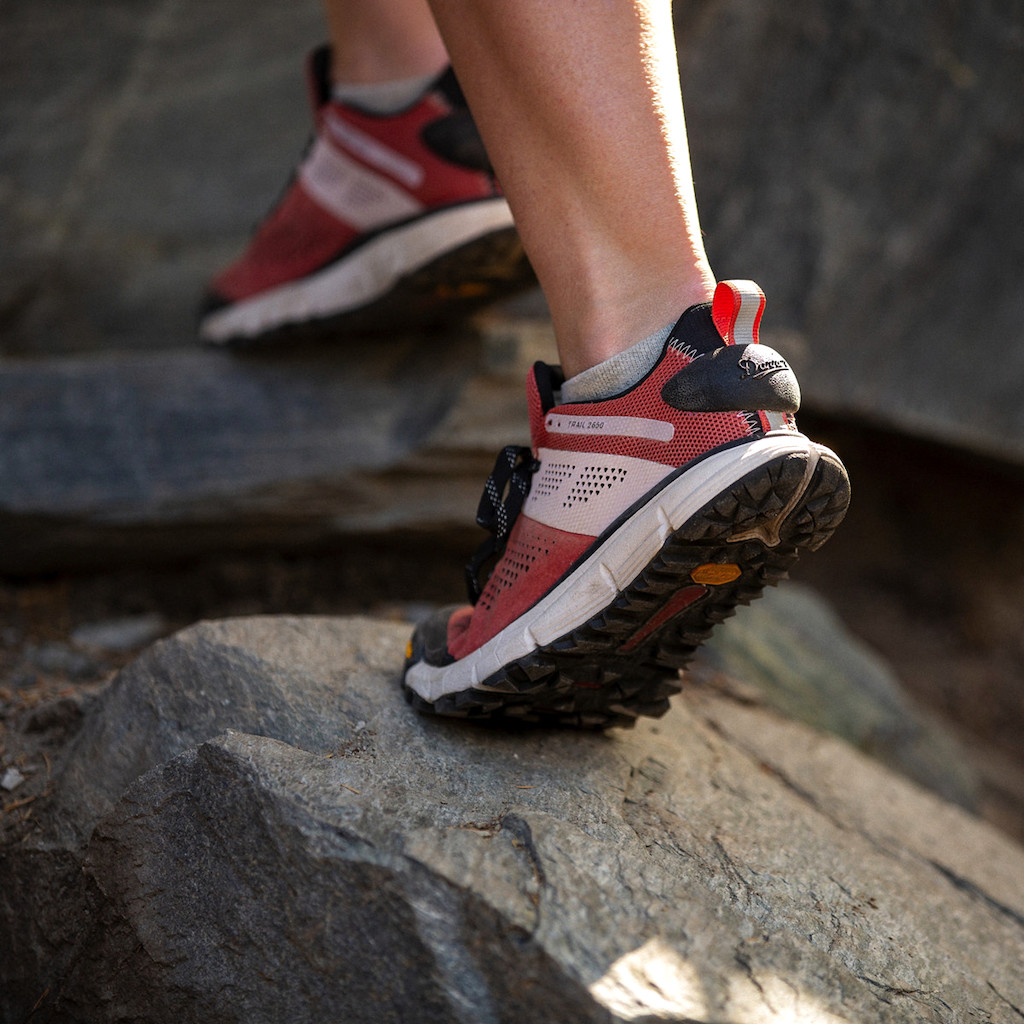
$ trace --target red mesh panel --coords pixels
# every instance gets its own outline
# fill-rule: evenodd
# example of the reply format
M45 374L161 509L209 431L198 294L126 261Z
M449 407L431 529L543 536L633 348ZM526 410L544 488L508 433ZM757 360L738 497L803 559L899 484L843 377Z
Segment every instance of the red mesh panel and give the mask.
M492 573L474 609L469 627L458 634L452 629L449 635L449 650L456 657L462 657L486 642L539 600L589 546L594 538L559 531L535 522L521 514L514 527L504 554Z
M332 106L333 113L365 134L377 138L386 147L415 162L423 171L421 182L408 190L427 206L443 205L496 195L496 190L488 174L453 164L436 155L423 144L422 135L426 126L450 113L450 108L443 98L434 93L428 93L421 102L399 116L379 117L336 104ZM356 159L366 163L377 173L388 174L378 163L362 161L359 153L339 146ZM409 182L396 179L404 187L409 187Z
M587 417L620 416L647 418L672 423L675 428L674 439L668 443L641 438L608 435L548 433L544 424L544 418L531 376L528 381L534 448L545 447L570 451L612 454L639 458L678 467L723 444L752 436L754 431L748 418L743 412L696 413L679 411L667 405L661 398L661 390L666 381L690 362L690 357L669 346L664 358L644 382L624 396L601 402L559 406L558 413L569 414L575 412Z
M225 299L238 301L269 288L310 274L336 257L357 236L355 231L332 216L307 195L297 181L270 217L263 222L251 241L243 257L220 274L212 283L213 290Z

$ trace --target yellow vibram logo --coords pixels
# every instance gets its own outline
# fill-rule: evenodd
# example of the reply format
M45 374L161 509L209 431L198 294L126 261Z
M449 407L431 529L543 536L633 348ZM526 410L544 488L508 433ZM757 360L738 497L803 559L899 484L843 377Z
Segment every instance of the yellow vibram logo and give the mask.
M691 572L691 579L696 583L704 585L718 585L734 581L740 576L742 571L738 565L732 563L724 564L711 563L700 566Z

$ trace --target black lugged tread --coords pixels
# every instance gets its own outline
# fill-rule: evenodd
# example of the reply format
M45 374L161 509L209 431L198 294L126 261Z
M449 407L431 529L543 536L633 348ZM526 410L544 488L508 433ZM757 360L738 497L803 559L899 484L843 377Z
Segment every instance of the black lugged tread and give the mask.
M826 542L845 515L850 496L849 482L843 464L826 449L822 449L809 481L807 454L789 454L751 471L708 503L670 535L657 556L603 611L565 635L509 665L485 681L484 685L502 687L501 694L473 688L431 704L404 686L407 699L420 710L484 719L596 728L632 726L639 716L658 717L669 708L668 698L683 687L679 672L717 624L787 576L801 549L814 550ZM690 573L709 564L737 565L741 573L728 583L706 585L707 593L634 643L628 643L682 589L693 584ZM743 535L761 529L777 543Z

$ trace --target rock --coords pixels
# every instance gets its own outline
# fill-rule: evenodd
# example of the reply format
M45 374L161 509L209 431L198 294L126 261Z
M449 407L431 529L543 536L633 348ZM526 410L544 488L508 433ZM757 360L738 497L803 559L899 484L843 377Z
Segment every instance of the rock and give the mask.
M242 619L197 625L146 652L95 701L53 775L53 796L24 824L5 822L0 935L0 1014L7 1019L82 1021L474 1021L918 1021L1018 1020L1024 1003L1024 851L975 819L885 770L841 742L697 684L686 689L665 718L613 734L500 730L417 716L403 703L396 682L408 627L365 619Z
M699 207L711 260L719 277L753 277L767 289L766 337L795 364L807 406L1011 460L1024 462L1022 304L1019 269L1024 262L1024 123L1017 100L1024 91L1024 39L1019 6L1011 0L948 9L919 0L895 8L881 0L851 0L825 5L803 0L780 6L716 0L677 5L683 86Z
M848 631L826 602L810 588L790 583L766 591L760 600L739 609L727 628L717 631L703 649L697 671L704 662L723 671L730 680L746 680L771 707L822 732L833 733L939 794L969 809L976 807L979 785L965 752L946 728L908 696L888 664Z
M462 440L444 466L452 418L465 419L461 395L469 390L466 369L476 364L475 337L463 334L434 349L416 338L393 338L362 351L358 360L340 360L335 351L291 352L287 358L190 351L0 363L0 475L6 482L0 501L0 526L7 540L0 552L0 573L35 573L229 549L322 543L344 530L437 521L452 504L452 493L466 498L458 518L467 522L476 504L457 487L468 460L477 499L486 474L474 434ZM526 427L520 379L515 395L520 431ZM489 408L500 416L512 399L506 395ZM486 408L471 408L467 415L485 418ZM488 445L488 463L496 449Z
M71 678L83 680L93 678L100 674L102 669L94 660L82 652L74 650L66 644L55 641L50 641L37 645L28 645L23 654L32 667L42 672L52 674L64 674Z
M1024 193L1019 174L1024 144L1019 98L1024 92L1024 44L1019 7L1013 0L992 0L982 6L854 0L756 5L740 0L677 4L681 70L702 226L717 274L761 280L770 297L766 325L798 367L807 404L1013 458L1024 459L1024 414L1018 400L1024 375L1019 267L1024 263ZM191 346L196 306L208 276L240 249L254 221L279 192L309 130L300 59L324 34L319 4L183 0L172 7L144 0L127 22L113 0L94 0L89 18L67 0L44 18L31 4L10 13L5 39L0 141L5 173L0 192L0 306L6 354Z
M59 746L78 730L83 714L83 707L87 699L85 694L80 691L61 695L54 699L44 701L27 711L23 723L23 731L27 734L45 734L45 739L48 744Z
M310 129L301 70L302 53L323 38L323 14L317 3L301 0L284 9L271 3L208 5L190 0L172 10L155 0L141 0L127 21L116 2L99 0L88 11L65 2L42 16L28 7L12 13L6 27L0 141L5 173L0 194L0 304L5 320L4 351L39 353L119 347L180 345L192 337L197 307L209 269L232 257L253 223L274 200Z

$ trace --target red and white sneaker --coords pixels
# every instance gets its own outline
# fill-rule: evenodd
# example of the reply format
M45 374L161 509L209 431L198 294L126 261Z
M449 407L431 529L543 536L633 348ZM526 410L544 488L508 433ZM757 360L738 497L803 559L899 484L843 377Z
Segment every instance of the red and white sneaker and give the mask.
M211 343L242 343L288 336L311 337L437 326L530 285L535 281L460 88L449 68L412 107L390 117L369 114L330 98L330 50L321 47L308 58L308 80L315 124L315 137L283 196L257 229L244 254L212 280L200 319L199 336Z
M752 281L720 283L713 303L691 307L674 327L658 363L641 383L610 399L558 406L559 370L538 362L527 381L533 448L504 450L485 490L477 520L494 534L469 567L472 606L443 610L417 628L410 642L402 686L416 708L441 714L593 726L628 725L639 715L661 715L681 685L678 671L721 619L785 576L802 548L815 549L828 540L849 504L849 480L837 455L798 432L794 417L800 399L796 377L781 355L757 341L764 296ZM488 555L498 559L481 591L476 578Z

